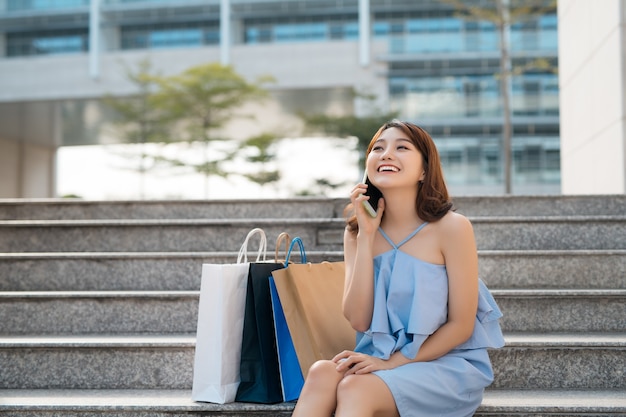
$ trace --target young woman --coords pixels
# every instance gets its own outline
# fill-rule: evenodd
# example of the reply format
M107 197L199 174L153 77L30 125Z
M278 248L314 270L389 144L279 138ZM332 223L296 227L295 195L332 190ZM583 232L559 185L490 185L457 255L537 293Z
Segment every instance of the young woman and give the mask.
M331 360L316 362L311 368L294 412L293 417L332 416L340 417L389 416L413 417L422 416L471 416L480 405L484 389L494 380L487 348L502 347L504 343L498 320L502 315L489 291L479 279L477 253L472 225L467 218L453 211L444 180L437 150L429 134L414 124L394 120L382 126L374 136L367 151L366 170L371 186L382 193L374 218L362 206L368 200L366 184L357 184L351 194L350 214L344 236L345 286L343 301L344 314L357 332L356 349L339 353Z

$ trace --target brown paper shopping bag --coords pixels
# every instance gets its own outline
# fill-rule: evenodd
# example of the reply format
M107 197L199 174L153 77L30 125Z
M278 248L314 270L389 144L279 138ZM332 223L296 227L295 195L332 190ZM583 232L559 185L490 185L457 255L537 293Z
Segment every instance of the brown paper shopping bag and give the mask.
M343 350L351 350L355 348L356 333L343 314L342 307L345 273L344 262L324 262L318 263L290 263L286 268L274 271L272 273L298 358L303 375L306 376L311 365L316 361L322 359L330 359ZM287 262L295 244L300 245L303 253L302 241L296 236L293 240L287 256Z

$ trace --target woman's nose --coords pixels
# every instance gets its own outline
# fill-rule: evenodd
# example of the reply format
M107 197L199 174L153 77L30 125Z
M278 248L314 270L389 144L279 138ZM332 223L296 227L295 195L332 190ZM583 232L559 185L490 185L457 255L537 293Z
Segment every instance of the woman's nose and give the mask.
M393 154L392 149L385 149L381 155L381 159L391 159L393 158Z

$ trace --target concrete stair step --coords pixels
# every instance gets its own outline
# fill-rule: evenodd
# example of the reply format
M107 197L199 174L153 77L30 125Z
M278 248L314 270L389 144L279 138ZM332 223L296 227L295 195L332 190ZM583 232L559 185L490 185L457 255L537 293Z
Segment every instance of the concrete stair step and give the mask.
M343 217L343 211L348 199L332 199L309 197L278 199L202 200L178 200L90 201L63 199L0 199L0 219L5 220L32 219L133 219L258 218L275 218L278 212L282 218L296 218ZM622 215L626 200L625 195L585 196L542 195L538 196L460 196L453 199L458 212L471 216L518 216L531 215L535 216L586 215Z
M46 253L0 253L0 291L89 291L128 290L161 291L199 290L202 263L236 263L238 252L50 252ZM332 261L343 261L343 252L335 251L307 251L307 260L311 262ZM274 262L275 252L273 247L267 251L267 260ZM294 252L292 260L299 263L299 254ZM283 247L278 259L282 262L285 256ZM248 258L251 262L257 258L255 253L253 258Z
M0 414L12 416L36 415L43 417L70 416L101 416L114 417L118 416L157 417L200 416L227 417L253 417L290 416L294 403L282 403L270 405L243 403L234 403L222 405L191 401L191 390L0 390ZM626 414L626 398L622 392L613 390L584 392L561 390L550 391L520 390L494 390L488 389L485 393L483 402L475 416L507 417L540 416L617 416Z
M0 337L0 368L2 372L0 389L191 389L195 341L193 335L148 336L144 335L122 336L85 336L47 337ZM537 390L625 390L624 357L626 346L626 333L590 334L507 334L505 347L491 352L495 378L492 389Z
M151 334L196 333L199 291L90 291L60 292L40 291L36 292L0 292L0 335L59 334L129 334L140 333ZM626 332L626 323L622 314L626 309L626 290L573 290L569 289L550 290L491 290L500 307L506 313L501 322L503 330L507 332Z
M107 201L89 201L62 199L0 199L0 219L7 220L29 219L48 220L70 219L77 220L100 219L221 219L225 218L252 219L274 218L279 216L285 218L325 218L342 217L342 211L349 200L309 197L304 198L280 199L201 200L141 200Z
M1 389L190 389L192 384L195 338L192 334L182 335L107 335L47 337L43 336L0 337L0 368L2 372L0 379Z
M623 215L626 204L626 195L561 195L513 196L467 196L454 198L454 202L458 212L462 213L468 216L583 216L606 215Z
M95 291L124 290L163 291L174 290L199 290L201 263L234 263L238 257L236 252L67 252L48 252L44 253L0 253L0 291ZM626 289L626 250L508 251L480 250L479 255L479 274L491 289L502 288L543 288ZM311 262L343 260L343 253L339 251L307 251L307 258ZM273 248L267 255L274 260Z
M497 289L491 290L501 310L505 313L501 321L503 331L508 332L542 333L559 332L626 332L626 321L623 316L626 311L626 290L582 289L557 289L547 290L525 289L508 290Z
M586 250L479 250L479 274L491 289L502 288L555 288L616 289L626 289L626 250Z
M247 234L252 228L261 227L272 243L281 232L301 237L308 251L333 251L342 249L344 221L340 219L309 218L305 219L274 219L154 220L86 220L74 221L66 220L0 221L0 252L121 252L157 252L222 251L238 251ZM512 217L472 217L478 249L485 250L563 250L626 249L626 215L616 216Z
M45 335L112 334L154 334L195 333L197 328L199 291L104 291L82 292L49 292L0 292L0 316L4 318L0 323L0 335L25 335L34 334Z
M534 334L513 333L505 335L506 347L490 351L495 378L491 388L495 389L548 390L562 389L571 390L620 390L624 392L626 385L624 359L626 352L626 333L576 333L572 334L560 333L540 333Z

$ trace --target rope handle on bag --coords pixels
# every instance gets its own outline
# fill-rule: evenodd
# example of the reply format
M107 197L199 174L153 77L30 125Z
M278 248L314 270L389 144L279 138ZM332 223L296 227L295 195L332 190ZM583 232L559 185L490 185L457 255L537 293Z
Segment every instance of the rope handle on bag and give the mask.
M248 261L247 253L249 240L256 234L260 235L260 240L259 247L257 255L256 262L261 262L261 255L263 256L262 260L265 261L266 259L267 245L267 241L265 233L263 229L257 228L253 228L247 235L240 249L237 260L237 263L247 263Z
M275 257L274 262L278 263L282 261L279 261L279 249L280 245L284 239L285 245L285 260L286 258L289 247L290 241L291 240L290 236L287 232L283 232L281 233L280 233L276 240Z
M291 242L290 246L289 247L284 265L285 265L286 268L288 266L290 257L293 249L296 244L299 246L301 261L303 264L307 263L305 250L304 247L303 243L300 237L295 237Z

